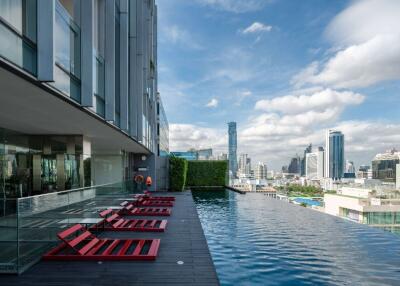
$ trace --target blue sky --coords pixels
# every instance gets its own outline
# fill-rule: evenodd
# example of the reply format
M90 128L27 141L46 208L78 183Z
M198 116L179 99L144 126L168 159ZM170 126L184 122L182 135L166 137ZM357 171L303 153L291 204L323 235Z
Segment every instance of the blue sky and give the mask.
M157 0L159 19L159 47L158 51L159 87L170 124L170 150L185 150L189 148L214 148L215 153L226 152L227 144L227 121L238 121L238 132L239 152L249 153L254 162L265 161L271 168L278 169L297 153L301 154L308 142L316 146L323 145L324 131L328 128L337 128L344 132L346 140L346 159L354 160L356 165L369 163L375 154L392 147L398 147L400 120L399 104L400 54L400 0L365 0L361 1L323 0Z

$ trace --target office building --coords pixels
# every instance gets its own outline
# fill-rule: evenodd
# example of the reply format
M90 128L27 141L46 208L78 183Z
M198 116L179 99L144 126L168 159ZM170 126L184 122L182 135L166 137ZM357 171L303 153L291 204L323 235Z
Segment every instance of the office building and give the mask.
M343 178L345 164L344 159L344 135L339 131L331 130L327 130L326 135L325 158L325 166L324 170L326 178L330 178L334 180L338 180Z
M396 190L400 190L400 164L397 164L396 167L396 182L395 186Z
M337 194L325 194L324 197L325 211L326 213L354 221L359 223L373 225L377 227L400 227L400 198L396 192L385 191L378 194L374 190L365 188L343 187L337 191Z
M378 179L387 182L395 182L396 178L396 165L400 163L400 153L395 149L386 151L385 153L380 153L376 155L372 161L372 173L373 179Z
M356 174L356 178L361 179L372 179L372 170L370 166L368 165L360 165L358 170Z
M228 150L229 169L230 177L236 178L236 175L238 167L237 160L237 127L236 122L229 122L228 125L228 137L229 135Z
M240 154L238 172L239 173L242 175L244 175L249 176L251 173L251 158L247 155L249 154Z
M297 156L292 158L290 163L288 167L288 172L291 174L300 174L301 170L301 161L300 157L296 155Z
M211 160L215 159L213 157L213 150L210 148L206 149L201 149L197 150L198 160Z
M170 152L173 156L186 159L187 160L213 160L214 158L212 154L212 149L201 149L197 150L193 148L187 151L174 151Z
M265 163L261 162L259 162L256 168L255 173L255 179L260 180L266 180L267 178L267 174L268 170L267 169L267 165Z
M310 180L319 180L323 178L324 176L324 153L323 149L319 148L317 152L311 152L306 154L306 178Z
M355 169L354 162L352 161L346 160L345 166L346 164L345 171L347 173L355 173Z
M62 0L49 1L45 0L0 0L0 83L2 91L0 99L0 179L0 193L3 198L14 198L129 180L136 174L153 176L153 189L157 188L157 170L164 170L158 161L161 156L168 153L168 125L160 96L157 92L157 9L154 0L96 0L92 1Z
M302 176L306 175L306 156L307 154L312 152L312 144L310 143L306 148L304 151L303 156L301 159L300 168L300 175Z
M220 153L217 158L217 160L221 160L225 161L228 160L228 155L225 153Z

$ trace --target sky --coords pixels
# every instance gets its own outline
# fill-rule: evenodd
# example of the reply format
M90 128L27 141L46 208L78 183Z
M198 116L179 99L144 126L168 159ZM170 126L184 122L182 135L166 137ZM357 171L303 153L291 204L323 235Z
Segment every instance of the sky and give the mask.
M170 151L185 151L191 148L213 148L214 154L227 153L227 122L236 121L238 128L238 153L248 153L254 165L259 161L265 162L271 169L279 170L282 165L288 165L291 157L302 154L309 142L315 147L324 146L325 130L336 129L345 134L345 159L354 161L355 165L370 164L375 155L394 147L400 149L400 0L304 0L300 1L286 0L156 0L158 7L158 54L159 88L170 125Z

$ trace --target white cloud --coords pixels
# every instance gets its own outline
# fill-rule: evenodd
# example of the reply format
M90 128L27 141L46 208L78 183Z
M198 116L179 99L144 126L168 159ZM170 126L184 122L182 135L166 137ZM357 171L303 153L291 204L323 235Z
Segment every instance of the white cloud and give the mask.
M215 108L218 106L218 100L214 98L212 98L206 105L206 107Z
M244 13L248 12L257 11L263 8L267 4L272 1L268 0L197 0L198 3L216 8L216 9L235 13Z
M189 124L170 124L169 128L170 134L170 151L185 151L191 148L208 148L212 147L216 152L221 152L226 151L227 145L227 136L225 130L220 130L212 128L205 128L197 125Z
M365 97L360 94L348 91L339 92L331 89L327 89L308 95L290 95L274 98L270 100L261 100L256 103L255 107L257 110L270 111L278 111L287 114L296 114L308 111L318 111L337 108L340 110L347 105L357 105L362 103Z
M200 50L204 48L191 36L191 34L182 28L176 25L170 25L164 27L160 36L162 41L166 41L173 44L180 45L184 46L185 47L197 50Z
M268 32L272 30L272 26L263 24L264 23L257 22L255 22L243 30L241 32L244 34L257 33L264 32Z
M298 86L306 83L317 84L339 88L353 88L370 86L388 80L395 80L400 79L400 27L399 23L400 15L400 0L366 0L364 1L356 1L349 7L335 17L326 30L326 34L339 51L324 63L313 63L294 77L292 82Z

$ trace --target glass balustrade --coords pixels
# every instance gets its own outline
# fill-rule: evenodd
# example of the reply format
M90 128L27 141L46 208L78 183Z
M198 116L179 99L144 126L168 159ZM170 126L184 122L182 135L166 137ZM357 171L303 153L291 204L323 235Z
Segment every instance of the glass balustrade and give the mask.
M84 224L89 227L101 220L98 214L100 211L112 207L118 207L122 201L131 197L136 191L135 184L131 181L127 181L99 186L52 193L35 196L16 199L0 199L0 273L21 273L41 259L42 255L58 243L57 233L75 224L80 223Z

